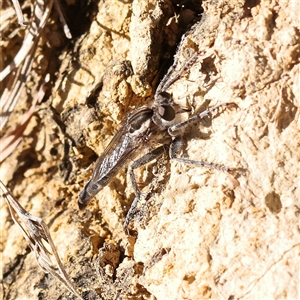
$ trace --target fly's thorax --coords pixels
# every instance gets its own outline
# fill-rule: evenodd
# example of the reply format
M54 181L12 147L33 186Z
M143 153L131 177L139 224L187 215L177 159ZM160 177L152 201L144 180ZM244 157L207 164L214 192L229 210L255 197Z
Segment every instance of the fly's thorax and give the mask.
M130 138L133 139L133 143L135 138L141 138L145 137L146 138L153 130L153 123L152 119L153 115L153 110L148 107L144 106L142 107L137 109L132 112L129 117L126 125L127 127L127 133Z

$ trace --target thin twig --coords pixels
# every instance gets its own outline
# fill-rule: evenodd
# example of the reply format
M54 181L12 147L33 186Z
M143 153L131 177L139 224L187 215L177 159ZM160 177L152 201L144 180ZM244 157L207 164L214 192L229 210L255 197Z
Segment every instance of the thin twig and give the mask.
M54 0L54 4L55 8L57 11L59 15L60 20L63 25L63 29L65 34L68 39L71 39L72 37L71 33L66 21L65 20L64 14L62 8L61 10L61 5L58 0Z

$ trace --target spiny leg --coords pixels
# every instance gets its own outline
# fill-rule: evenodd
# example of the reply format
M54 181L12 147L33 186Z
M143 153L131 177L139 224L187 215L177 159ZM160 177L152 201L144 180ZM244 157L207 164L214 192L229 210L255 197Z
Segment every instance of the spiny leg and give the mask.
M171 75L174 71L178 62L178 59L175 60L173 65L169 70L168 72L162 80L157 89L155 96L156 97L161 93L165 91L176 81L194 64L199 54L199 52L195 52L183 65L174 77L171 77Z
M132 181L132 186L134 190L136 197L140 198L141 193L137 185L134 173L134 170L148 163L156 158L164 152L166 148L166 145L163 145L159 147L146 154L132 163L129 168L129 172L131 183Z
M190 124L201 120L205 118L206 117L211 117L214 112L219 110L221 108L226 108L224 109L237 107L236 103L231 102L227 102L229 103L223 103L207 109L198 114L195 115L191 117L187 120L176 124L168 128L168 133L172 136L177 136L181 135Z
M135 214L137 205L140 199L141 193L137 185L136 178L135 180L134 170L148 163L153 160L159 156L165 151L167 145L163 145L146 154L140 158L133 162L133 164L129 167L129 171L130 179L131 180L133 189L136 196L126 216L126 218L123 227L125 232L128 234L128 232L127 228L130 221L131 221Z
M180 158L176 157L177 154L182 147L183 143L183 141L181 137L176 137L170 146L169 153L170 158L176 161L188 164L205 167L207 168L216 169L225 172L229 172L233 171L233 169L217 164L212 163L200 160L192 160L188 158Z

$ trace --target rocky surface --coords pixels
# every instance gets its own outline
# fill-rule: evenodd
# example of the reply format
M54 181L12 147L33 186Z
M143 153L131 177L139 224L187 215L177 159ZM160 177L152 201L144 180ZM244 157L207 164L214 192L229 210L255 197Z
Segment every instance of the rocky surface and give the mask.
M61 259L74 283L86 299L298 299L299 295L299 163L300 159L299 80L299 3L295 1L286 2L232 1L203 1L202 6L195 1L182 4L172 1L110 1L94 4L90 27L67 47L59 48L59 70L55 70L56 78L48 97L37 109L27 128L23 139L14 152L1 166L1 179L29 213L42 218L47 223ZM196 160L203 160L242 170L235 176L227 173L170 161L166 155L135 171L139 185L149 197L139 205L139 210L130 226L136 236L126 236L122 226L134 195L126 167L94 199L85 211L79 211L77 204L78 194L90 177L94 161L103 151L119 127L121 122L132 109L151 102L156 87L174 56L179 60L179 67L196 51L200 52L197 61L168 89L175 102L196 112L223 102L235 102L239 108L223 111L210 121L192 125L186 133L187 145L184 155ZM58 281L41 270L18 229L11 220L6 204L1 201L3 299L75 299ZM21 111L27 106L22 98L9 123L16 124ZM34 93L34 83L27 88ZM176 48L182 37L181 46Z

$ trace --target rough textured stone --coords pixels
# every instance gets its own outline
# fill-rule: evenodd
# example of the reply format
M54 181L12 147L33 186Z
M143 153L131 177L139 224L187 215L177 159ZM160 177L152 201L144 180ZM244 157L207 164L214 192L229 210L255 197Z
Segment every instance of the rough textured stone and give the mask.
M107 1L99 3L95 17L89 29L74 45L77 50L76 64L70 65L73 51L62 52L60 71L48 101L41 106L29 125L25 137L14 153L1 166L1 178L30 213L43 218L49 227L61 258L75 284L80 288L85 299L297 299L299 295L299 184L300 139L299 100L299 2L204 1L202 18L197 18L197 4L180 8L168 1L135 1ZM192 125L186 135L188 139L186 153L192 159L203 160L246 170L237 177L214 170L169 162L166 156L136 171L138 182L153 196L142 204L133 224L137 237L125 236L122 225L134 196L129 178L124 169L95 198L83 213L78 211L77 196L90 176L92 167L86 169L103 151L127 113L134 108L151 101L162 62L168 56L172 57L172 41L183 34L176 20L190 29L185 35L181 48L175 54L181 65L196 51L200 52L198 59L184 75L170 87L169 91L176 102L197 112L218 103L235 102L239 108L222 112L210 122ZM4 202L1 211L3 290L5 299L75 299L52 277L44 274L28 249L18 229L13 225Z

